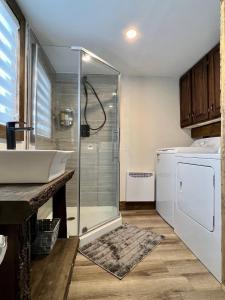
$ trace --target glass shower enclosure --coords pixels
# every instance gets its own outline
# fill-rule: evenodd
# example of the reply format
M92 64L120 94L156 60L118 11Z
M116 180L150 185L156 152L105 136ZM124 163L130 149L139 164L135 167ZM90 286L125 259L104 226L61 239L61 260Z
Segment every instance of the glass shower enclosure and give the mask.
M73 154L67 165L67 169L75 169L75 174L72 180L67 184L67 199L68 235L77 235L82 236L120 217L119 210L119 81L120 73L113 67L92 53L82 48L76 47L41 46L31 37L30 46L30 62L29 66L32 91L30 96L31 102L30 122L35 129L29 141L30 145L38 149L49 149L72 150ZM42 213L42 217L52 215L47 206Z

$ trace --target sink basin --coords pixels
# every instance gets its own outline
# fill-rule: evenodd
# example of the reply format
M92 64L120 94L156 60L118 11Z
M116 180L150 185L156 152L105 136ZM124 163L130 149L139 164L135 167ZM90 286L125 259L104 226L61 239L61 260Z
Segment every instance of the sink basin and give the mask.
M67 161L70 157L73 151L46 150L0 150L0 183L46 183L56 178L64 173Z

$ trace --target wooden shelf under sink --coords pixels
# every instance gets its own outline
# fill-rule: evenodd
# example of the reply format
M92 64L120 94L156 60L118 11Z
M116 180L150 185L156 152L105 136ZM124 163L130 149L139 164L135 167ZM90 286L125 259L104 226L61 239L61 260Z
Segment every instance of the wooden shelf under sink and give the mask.
M50 299L55 300L62 300L67 298L68 291L75 259L77 252L79 241L78 237L73 237L68 239L58 239L50 255L33 261L31 265L31 300L48 300Z

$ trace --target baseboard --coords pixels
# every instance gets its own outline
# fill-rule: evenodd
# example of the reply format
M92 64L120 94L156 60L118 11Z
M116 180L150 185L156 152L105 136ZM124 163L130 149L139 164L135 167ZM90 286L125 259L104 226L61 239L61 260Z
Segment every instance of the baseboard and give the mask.
M155 208L155 202L132 202L120 201L120 211L125 210L154 210Z

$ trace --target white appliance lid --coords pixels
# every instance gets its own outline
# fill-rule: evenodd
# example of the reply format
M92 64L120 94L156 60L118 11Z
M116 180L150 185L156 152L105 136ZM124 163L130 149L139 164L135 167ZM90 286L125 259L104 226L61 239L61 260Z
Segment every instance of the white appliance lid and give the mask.
M220 141L220 137L213 137L211 138L206 138L195 140L191 146L191 147L198 148L195 150L199 149L198 150L200 154L202 150L203 153L220 153L220 145L221 147ZM204 149L206 150L203 150Z
M157 153L210 153L220 153L220 137L213 137L211 138L207 138L195 140L189 147L178 147L164 148L157 150Z

